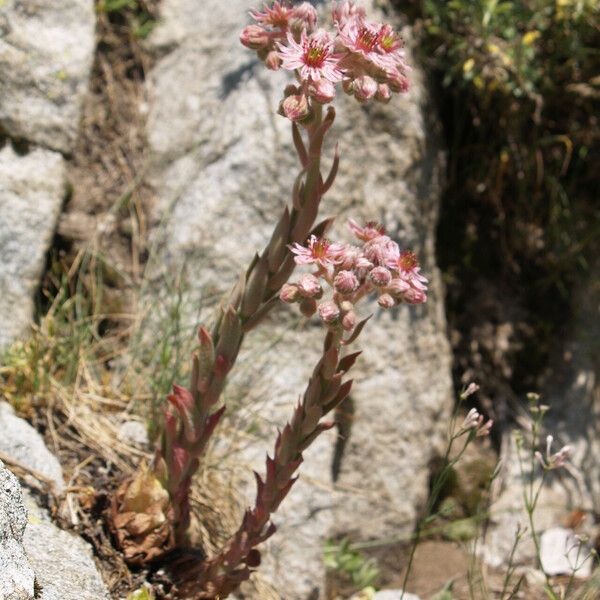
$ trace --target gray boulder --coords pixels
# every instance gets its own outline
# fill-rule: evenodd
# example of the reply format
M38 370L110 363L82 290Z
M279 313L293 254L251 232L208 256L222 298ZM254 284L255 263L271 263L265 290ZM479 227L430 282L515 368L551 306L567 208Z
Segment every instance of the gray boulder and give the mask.
M25 499L29 513L29 521L24 534L23 543L29 562L35 573L37 583L40 589L39 600L109 600L110 596L94 562L91 546L76 535L60 529L52 523L46 510L39 508L34 499L26 491Z
M62 0L56 3L43 0L6 0L0 4L0 121L0 127L13 138L20 138L65 153L72 152L77 133L83 99L87 91L95 44L95 20L93 0Z
M47 511L39 506L34 498L26 489L22 490L16 477L0 462L0 600L74 600L108 600L109 594L95 565L90 545L77 536L62 530L52 523ZM57 492L64 488L60 465L47 449L38 433L27 423L14 415L8 405L0 402L0 451L22 464L39 472L55 482Z
M451 404L450 355L447 340L440 275L435 264L434 240L444 162L422 72L415 66L410 94L395 99L387 106L361 106L343 96L336 100L338 118L325 151L324 164L332 160L334 142L340 140L342 158L338 180L323 202L322 215L340 214L340 222L331 237L347 237L344 219L380 220L400 243L417 251L432 285L429 303L420 307L401 307L393 313L376 313L358 342L364 353L355 368L354 426L342 458L338 481L331 478L337 433L324 434L307 452L299 481L274 518L280 530L270 541L262 570L289 600L323 592L322 542L329 536L343 533L361 539L386 537L408 532L428 494L428 465L444 441ZM156 249L149 269L157 292L167 289L183 266L184 322L192 326L199 318L210 319L212 307L257 250L263 247L289 194L297 171L288 122L276 114L283 87L292 80L288 73L267 71L238 41L239 30L247 23L248 2L208 0L200 5L194 0L164 0L162 18L150 41L163 54L150 75L148 136L153 157L152 180L160 199L153 216ZM278 427L283 426L319 355L324 332L317 322L300 324L296 313L281 305L266 324L247 337L226 394L230 417L241 438L220 441L218 447L231 456L231 446L238 448L237 463L262 471L265 451L270 450ZM156 295L149 297L154 313L160 310ZM250 484L247 502L254 494Z
M0 350L27 332L31 324L34 309L33 298L45 263L46 253L52 240L65 192L65 167L63 157L58 153L38 148L24 155L17 154L7 142L0 150L0 253L2 260L0 267Z
M24 505L22 492L17 479L0 461L0 600L32 600L34 596L34 573L27 559L23 545L23 538L27 522L27 512Z
M25 466L39 473L54 483L56 493L61 492L64 488L62 468L56 457L47 448L40 434L28 423L23 419L15 415L11 406L5 402L0 402L0 430L3 434L0 438L0 451Z

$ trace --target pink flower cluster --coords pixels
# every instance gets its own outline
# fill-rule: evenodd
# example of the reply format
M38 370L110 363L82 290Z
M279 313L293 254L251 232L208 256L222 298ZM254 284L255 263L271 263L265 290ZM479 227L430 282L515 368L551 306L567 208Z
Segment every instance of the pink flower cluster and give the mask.
M424 303L427 298L427 280L421 273L418 261L414 253L408 250L401 251L397 243L387 236L382 226L368 222L363 228L351 219L348 226L361 245L333 243L323 238L311 236L304 247L297 243L290 247L295 256L295 262L299 265L314 265L316 271L301 276L297 282L284 285L280 295L283 302L298 303L303 314L311 317L317 310L323 322L332 327L340 326L347 331L352 331L356 324L355 305L362 298L372 293L377 293L378 303L382 308L390 308L401 303L418 304ZM325 284L331 291L330 297L323 299Z
M287 87L281 112L291 120L300 121L310 118L310 100L324 105L334 100L337 83L341 82L343 90L362 102L372 99L382 102L389 101L393 92L407 92L409 67L406 62L402 40L390 25L373 22L368 19L364 10L348 0L333 3L332 14L334 33L317 28L317 16L314 8L306 2L294 7L284 2L276 1L262 12L254 11L250 13L256 23L243 29L240 39L244 45L257 51L259 58L271 69L283 68L295 72L299 84Z

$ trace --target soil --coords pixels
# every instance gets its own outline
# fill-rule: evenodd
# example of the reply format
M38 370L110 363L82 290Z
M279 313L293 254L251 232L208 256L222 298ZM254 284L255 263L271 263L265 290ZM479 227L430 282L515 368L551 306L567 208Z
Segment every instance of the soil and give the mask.
M471 550L464 545L440 539L423 541L417 547L406 586L406 591L417 595L422 600L430 600L447 586L451 584L452 600L482 600L489 597L480 590L479 583L481 577L490 593L489 599L501 598L504 582L505 572L489 568L474 560ZM402 589L407 567L407 560L411 549L404 544L393 547L383 548L375 553L381 570L380 586L385 589ZM524 600L540 600L546 597L542 584L524 581L512 598ZM506 598L515 589L519 576L514 575L507 587ZM556 583L566 584L567 578L556 578ZM576 584L573 588L574 592L582 584Z

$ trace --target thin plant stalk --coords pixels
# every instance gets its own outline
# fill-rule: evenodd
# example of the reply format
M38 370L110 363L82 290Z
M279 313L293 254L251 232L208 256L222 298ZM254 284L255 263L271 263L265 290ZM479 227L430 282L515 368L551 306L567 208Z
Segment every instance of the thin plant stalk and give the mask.
M443 468L434 480L432 488L426 507L424 516L418 521L410 552L407 566L402 585L401 600L406 592L406 588L416 552L417 547L420 541L424 526L429 523L440 494L454 466L459 462L467 448L475 437L488 434L493 422L489 421L483 425L483 418L475 410L468 414L476 417L469 422L464 421L462 426L457 431L456 426L458 412L464 400L479 388L475 385L472 389L468 389L460 396L450 423L449 439L442 462ZM454 443L467 433L463 446L454 458L450 459Z

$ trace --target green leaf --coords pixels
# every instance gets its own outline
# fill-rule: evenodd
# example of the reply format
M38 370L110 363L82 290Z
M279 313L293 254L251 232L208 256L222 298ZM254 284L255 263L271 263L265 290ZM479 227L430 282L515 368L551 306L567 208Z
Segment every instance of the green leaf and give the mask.
M133 29L133 33L136 38L141 39L146 39L155 27L157 23L154 19L149 19L142 22L137 22Z
M143 587L131 593L127 596L127 600L155 600L155 597L151 589L147 587Z
M119 11L127 8L129 9L136 10L138 6L137 0L103 0L99 5L99 11L109 13Z

